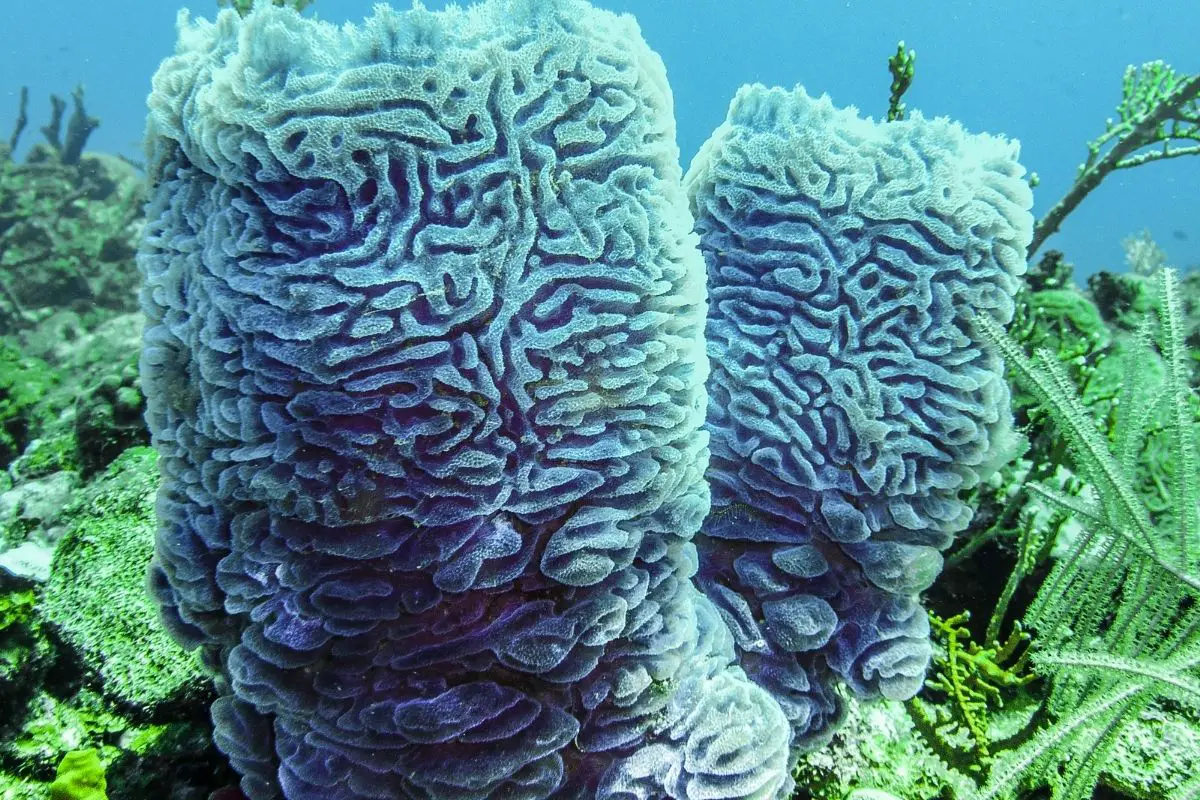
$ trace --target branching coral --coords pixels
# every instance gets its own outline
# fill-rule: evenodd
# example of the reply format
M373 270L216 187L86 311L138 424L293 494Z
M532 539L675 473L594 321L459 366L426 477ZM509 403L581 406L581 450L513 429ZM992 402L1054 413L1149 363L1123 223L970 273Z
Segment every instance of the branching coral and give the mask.
M1026 668L1029 635L1017 625L1004 642L982 646L973 641L966 625L971 616L966 611L945 620L930 612L932 634L940 649L934 660L933 674L926 682L926 688L945 697L948 706L931 708L923 699L910 699L908 707L917 726L931 746L950 764L969 764L968 769L980 769L990 761L994 734L990 731L989 716L991 709L1004 706L1004 692L1030 683L1037 676ZM967 755L960 755L948 741L949 733L964 731L968 737Z
M1109 120L1104 133L1088 144L1088 154L1068 192L1038 222L1028 249L1029 257L1033 256L1047 239L1057 231L1067 216L1113 171L1135 167L1153 161L1200 153L1200 74L1190 75L1178 73L1160 60L1128 67L1123 78L1122 98L1117 108L1117 121Z

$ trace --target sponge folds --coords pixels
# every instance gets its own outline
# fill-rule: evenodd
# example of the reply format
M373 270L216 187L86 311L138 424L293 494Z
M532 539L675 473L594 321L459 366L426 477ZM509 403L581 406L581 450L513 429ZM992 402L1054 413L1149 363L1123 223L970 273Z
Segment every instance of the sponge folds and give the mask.
M755 85L740 89L725 121L698 153L684 179L708 269L710 306L706 336L713 369L708 385L713 512L699 537L699 582L731 628L745 669L781 701L800 745L815 745L828 732L840 712L832 686L839 679L864 696L910 697L920 688L929 657L928 623L917 597L941 571L941 552L970 520L970 508L958 497L1010 457L1016 445L1001 359L970 330L972 313L1008 323L1032 231L1031 196L1013 141L966 133L958 123L914 115L908 120L879 124L804 93Z
M704 273L682 187L665 71L632 22L574 0L489 2L464 10L394 12L381 5L363 25L336 28L263 3L244 19L226 10L212 23L181 15L178 48L155 75L148 123L149 221L140 258L147 323L141 364L150 424L163 475L151 586L176 637L201 649L222 690L213 708L217 743L230 756L250 800L634 798L783 798L789 793L787 720L776 702L734 665L734 640L709 600L691 586L698 558L691 540L709 509L705 415ZM808 642L812 626L796 623L792 637Z

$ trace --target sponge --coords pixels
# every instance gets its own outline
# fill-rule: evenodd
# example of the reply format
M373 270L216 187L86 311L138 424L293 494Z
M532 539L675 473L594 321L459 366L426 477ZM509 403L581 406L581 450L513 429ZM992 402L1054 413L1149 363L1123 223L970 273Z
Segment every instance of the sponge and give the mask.
M776 702L734 665L733 642L710 602L690 585L697 557L691 541L708 509L703 270L683 192L665 71L633 22L574 0L492 0L465 9L393 11L381 4L363 25L340 28L262 3L244 18L223 11L213 24L182 17L178 52L158 69L150 99L147 160L152 192L141 265L147 321L141 365L150 425L163 474L152 585L171 630L219 673L214 729L250 800L637 798L786 798L788 725Z
M1031 198L1014 141L966 132L959 123L914 115L903 121L878 123L804 92L754 85L740 89L725 120L697 155L684 179L708 271L710 304L706 336L713 370L708 382L713 510L697 542L700 554L699 583L731 627L746 670L781 701L801 746L820 743L840 714L833 685L842 680L861 696L910 697L920 688L930 654L928 623L917 597L941 572L941 552L971 518L961 495L1007 460L1017 445L1000 357L970 331L972 313L1008 323L1032 231Z

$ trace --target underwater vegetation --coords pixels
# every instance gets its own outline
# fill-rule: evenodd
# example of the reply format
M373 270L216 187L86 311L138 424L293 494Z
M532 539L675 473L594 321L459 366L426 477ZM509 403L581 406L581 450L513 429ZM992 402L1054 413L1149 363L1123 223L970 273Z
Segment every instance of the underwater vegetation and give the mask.
M1149 318L1137 334L1135 355L1127 359L1120 404L1123 410L1108 442L1077 397L1052 352L1042 349L1031 359L987 316L976 317L975 324L1000 347L1007 362L1051 417L1069 449L1073 465L1085 481L1085 491L1072 495L1040 483L1028 487L1051 506L1066 512L1079 526L1071 543L1061 553L1024 617L1024 625L1038 636L1031 651L1034 667L1049 685L1041 710L1050 718L1030 739L1009 750L993 765L979 798L1001 797L1013 785L1047 784L1056 798L1089 798L1121 735L1148 705L1165 702L1194 713L1200 700L1200 579L1196 576L1200 538L1200 493L1197 489L1197 402L1190 386L1192 374L1184 344L1182 303L1173 269L1158 272L1157 336L1153 335ZM1134 474L1149 428L1161 408L1172 466L1170 504L1155 522L1134 487ZM1172 790L1172 798L1200 797L1200 778L1194 776ZM1156 381L1152 375L1153 344L1158 344L1164 374Z
M1116 122L1092 144L1076 184L1042 221L1029 214L1037 177L1024 174L1016 143L905 108L916 56L901 43L886 65L892 82L881 122L796 89L746 86L684 174L663 66L631 21L575 1L487 2L465 11L380 11L355 30L302 19L305 2L233 3L213 21L185 20L178 50L155 75L145 166L84 151L95 117L60 100L25 160L10 157L27 123L23 94L14 135L0 160L0 786L2 800L69 798L781 798L872 800L1200 797L1200 522L1196 437L1200 427L1200 273L1172 269L1147 231L1127 239L1128 273L1098 273L1081 289L1063 252L1039 249L1065 217L1112 170L1195 152L1199 80L1157 62L1127 72Z
M1122 98L1117 108L1117 121L1109 120L1104 133L1088 144L1086 160L1080 165L1075 182L1063 198L1038 222L1029 249L1030 258L1037 252L1048 237L1057 231L1062 222L1104 178L1116 170L1132 168L1155 161L1200 154L1200 74L1190 75L1178 73L1161 60L1137 66L1129 65L1123 79Z

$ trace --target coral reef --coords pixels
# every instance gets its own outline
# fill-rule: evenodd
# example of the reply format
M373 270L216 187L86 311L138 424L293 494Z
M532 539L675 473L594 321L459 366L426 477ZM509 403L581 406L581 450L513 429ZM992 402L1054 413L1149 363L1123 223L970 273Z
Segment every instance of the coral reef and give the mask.
M7 343L0 343L0 464L7 466L17 455L21 454L31 439L31 432L44 426L56 409L49 408L42 402L53 386L61 383L61 377L57 371L40 359L22 354L18 349Z
M1039 724L992 763L977 797L981 800L1003 797L1019 788L1050 787L1055 797L1070 800L1090 798L1116 745L1149 707L1157 703L1174 703L1195 710L1200 697L1195 665L1200 661L1200 579L1196 574L1196 544L1200 537L1200 490L1197 486L1197 436L1200 405L1190 383L1192 373L1183 343L1182 310L1174 270L1164 269L1158 274L1157 329L1147 320L1136 341L1137 357L1128 360L1119 403L1121 413L1111 437L1105 437L1075 393L1053 353L1042 349L1031 360L994 320L979 315L972 323L1001 349L1008 364L1051 417L1089 491L1072 497L1042 483L1029 486L1039 498L1080 522L1079 534L1065 548L1023 618L1023 625L1034 632L1031 660L1048 683ZM1174 465L1166 514L1155 515L1136 490L1132 477L1157 408L1165 414L1169 456ZM1188 797L1200 792L1200 778L1191 778L1172 788L1171 796ZM1156 392L1147 374L1158 366L1165 376Z
M122 364L117 364L92 387L75 400L75 436L80 470L86 478L103 469L123 452L130 448L149 444L149 432L144 423L145 401L140 388L136 356L131 356Z
M77 91L65 139L61 133L64 102L54 97L54 116L42 130L48 142L35 145L23 161L13 160L11 148L0 146L0 334L16 333L34 326L54 309L70 308L99 320L119 311L135 311L138 276L133 260L140 233L140 207L144 197L144 185L134 166L110 155L81 154L94 121L83 109L81 91ZM24 125L24 102L11 143L14 147Z
M52 660L53 651L35 611L36 592L29 588L2 588L0 592L0 719L10 718L19 712L21 699L25 697L43 680Z
M847 700L844 724L834 732L826 746L803 754L796 769L797 782L812 800L845 800L856 790L886 791L903 800L927 800L944 797L965 797L973 785L968 777L957 773L943 762L914 731L913 724L901 702L890 700L862 701L852 697Z
M48 305L40 318L0 343L0 409L4 414L6 471L0 472L0 796L6 800L45 800L56 766L71 749L97 747L107 768L110 800L144 800L149 797L204 800L213 787L229 781L228 766L212 745L206 705L211 696L206 677L161 627L143 584L153 541L153 493L158 481L152 452L132 450L108 473L107 461L119 455L112 443L149 440L144 425L76 424L78 415L104 422L104 406L133 391L126 368L137 355L141 315L82 314ZM95 475L82 467L81 452L95 454ZM105 376L115 376L116 391L105 391ZM71 297L58 298L69 308ZM119 202L111 197L96 203Z
M1111 575L1162 573L1105 558L1091 490L1037 392L1013 384L1014 418L1028 449L991 477L964 480L945 512L973 512L936 582L920 594L935 627L927 643L912 592L880 592L813 501L804 546L778 541L770 492L730 504L731 475L756 477L808 452L813 476L866 474L841 445L889 394L844 365L882 300L901 332L929 299L901 283L884 299L834 268L866 240L878 255L921 256L904 237L879 238L849 210L916 181L897 172L919 151L931 167L962 164L915 133L930 121L902 107L913 73L903 44L890 60L892 122L877 127L837 110L802 143L848 191L841 216L790 162L786 113L754 131L781 140L748 181L733 175L707 217L715 398L703 432L700 280L682 202L662 67L637 39L624 61L601 52L637 29L572 3L505 2L506 19L479 33L464 12L378 16L360 39L327 26L297 27L304 0L227 0L241 19L184 25L182 55L222 41L210 81L164 71L161 84L220 116L187 151L160 148L158 166L187 165L175 213L220 194L219 214L192 212L206 243L265 226L214 260L197 245L167 300L235 325L190 325L174 311L162 320L198 357L166 396L212 427L184 430L179 445L203 456L177 478L194 502L229 492L195 528L224 542L176 562L174 581L192 588L211 580L238 605L215 636L223 613L204 610L208 659L220 692L300 709L276 732L253 710L218 702L219 740L245 773L274 777L278 759L307 764L297 747L403 732L426 739L401 755L423 781L461 788L460 800L492 795L642 798L701 796L783 798L787 720L730 662L735 655L803 730L791 755L797 800L909 800L1035 797L1039 780L1057 795L1152 800L1200 793L1200 716L1195 669L1178 657L1131 660L1105 620L1119 618L1137 648L1196 647L1190 588L1166 636L1145 635L1156 623L1137 603L1171 618L1172 581L1149 587ZM133 367L142 339L133 257L148 187L139 165L84 149L95 123L78 92L59 100L29 154L13 159L28 122L24 90L13 135L0 144L0 597L0 800L95 796L68 776L103 773L109 800L246 800L227 757L212 745L211 683L157 622L142 584L151 546L156 469ZM1080 388L1086 424L1121 452L1127 492L1143 505L1157 553L1173 554L1189 473L1179 468L1179 427L1200 428L1200 401L1165 402L1183 371L1200 378L1200 269L1181 274L1169 348L1147 347L1167 258L1145 230L1125 239L1128 273L1094 273L1081 292L1065 255L1051 250L1020 280L1009 335ZM1128 71L1119 117L1091 147L1077 184L1036 230L1042 238L1111 170L1196 151L1195 79L1155 63ZM1040 600L1061 579L1084 586L1123 586L1059 626ZM390 704L402 690L475 703L474 712L507 688L516 700L484 723L465 713L445 726L447 704ZM247 386L271 398L273 452L224 445L262 432L243 426ZM245 668L247 650L280 659L311 654L312 619L336 628L321 661L260 672ZM257 100L276 88L309 103L267 132ZM551 730L536 760L504 783L498 776L534 730ZM344 502L304 510L354 522L322 526L287 516L308 492ZM378 386L352 394L369 409L312 391L351 376ZM743 369L752 343L784 330L785 344L762 358L770 374ZM367 87L381 61L408 93L380 103ZM792 292L785 266L802 252L823 282ZM398 516L368 499L424 475ZM709 498L701 480L711 433L716 510L689 546ZM872 684L830 642L854 638L875 672ZM779 357L800 343L834 393ZM882 154L883 186L849 178L868 153ZM926 687L906 703L865 696L911 690L927 654ZM804 213L836 225L795 248ZM808 397L805 416L771 404L793 386ZM728 410L755 423L755 449L730 431ZM346 93L367 100L321 122L320 109ZM808 436L812 450L770 443L779 430ZM365 643L384 612L389 638L369 652ZM643 158L631 167L620 150L642 133ZM846 494L854 511L876 519L878 502ZM694 570L718 607L686 588ZM308 356L325 365L319 377L293 369ZM955 469L909 459L940 481ZM899 620L880 612L889 595L901 598ZM396 407L381 398L416 375ZM323 781L352 771L331 757ZM786 298L800 325L777 324ZM472 42L508 43L484 57ZM416 202L386 209L389 192ZM337 678L369 673L370 687ZM884 279L896 264L874 258ZM834 325L839 303L855 312Z

